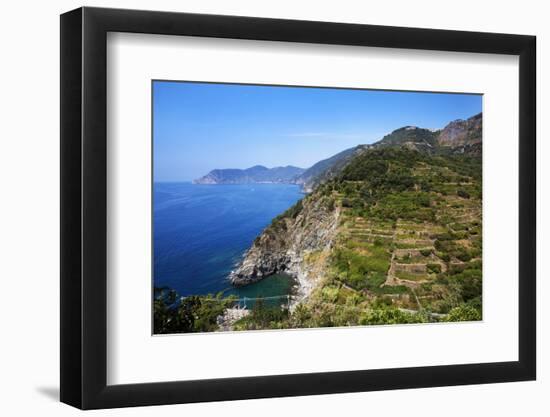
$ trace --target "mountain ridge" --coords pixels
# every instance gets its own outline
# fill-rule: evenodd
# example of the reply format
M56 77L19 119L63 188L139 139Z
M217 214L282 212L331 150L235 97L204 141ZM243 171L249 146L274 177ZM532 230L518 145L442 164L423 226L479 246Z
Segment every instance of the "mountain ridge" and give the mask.
M307 169L300 175L294 179L295 183L301 185L306 192L312 192L314 188L338 175L353 158L370 149L386 147L401 146L414 150L431 154L461 154L480 155L482 138L482 112L465 119L459 119L449 122L444 128L435 130L413 126L405 126L394 130L373 144L364 144L349 148L319 162Z
M380 140L371 144L360 144L342 151L328 158L319 161L310 167L305 169L288 165L269 169L259 164L246 169L214 169L204 176L193 181L196 184L231 184L254 183L277 183L296 184L301 186L305 192L311 192L319 185L339 175L351 159L370 149L397 146L431 154L444 154L449 155L456 154L481 155L482 143L482 112L465 119L457 119L450 122L441 129L436 130L409 125L398 128L387 134Z
M262 165L256 165L246 169L214 169L204 176L194 180L193 183L198 184L237 184L260 183L290 183L293 178L305 171L303 168L296 167L291 165L269 168Z

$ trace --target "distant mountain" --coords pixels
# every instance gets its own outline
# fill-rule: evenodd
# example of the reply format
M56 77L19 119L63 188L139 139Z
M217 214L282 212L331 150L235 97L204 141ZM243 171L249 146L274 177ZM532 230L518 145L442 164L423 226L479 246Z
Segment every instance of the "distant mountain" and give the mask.
M293 179L303 173L305 170L298 167L291 166L268 168L261 165L257 165L246 169L216 169L211 171L206 175L193 181L196 184L236 184L259 183L294 183Z

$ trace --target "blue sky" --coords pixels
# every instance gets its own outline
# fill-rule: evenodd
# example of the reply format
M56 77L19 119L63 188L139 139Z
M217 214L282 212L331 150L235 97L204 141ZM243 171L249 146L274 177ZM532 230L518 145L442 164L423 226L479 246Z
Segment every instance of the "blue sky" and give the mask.
M259 164L269 167L292 165L306 168L318 161L355 145L375 142L393 130L408 125L430 128L442 128L451 120L469 117L482 111L482 97L478 95L335 89L300 87L286 87L153 81L154 151L154 181L189 181L206 174L214 168L246 168Z

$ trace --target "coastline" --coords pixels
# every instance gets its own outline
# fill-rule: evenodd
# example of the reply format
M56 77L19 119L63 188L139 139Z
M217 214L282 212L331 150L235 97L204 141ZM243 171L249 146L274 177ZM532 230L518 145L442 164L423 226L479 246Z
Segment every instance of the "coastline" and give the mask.
M279 229L281 236L273 237L273 232L268 229L264 230L246 252L235 270L231 272L228 278L233 286L239 287L252 285L266 279L275 274L283 273L292 277L296 284L296 292L292 296L289 306L292 311L300 303L306 300L317 287L327 272L327 264L338 229L341 211L339 207L329 214L317 205L313 206L307 204L308 208L303 211L294 219L282 219L287 225L283 230ZM317 221L308 225L306 221L311 214Z

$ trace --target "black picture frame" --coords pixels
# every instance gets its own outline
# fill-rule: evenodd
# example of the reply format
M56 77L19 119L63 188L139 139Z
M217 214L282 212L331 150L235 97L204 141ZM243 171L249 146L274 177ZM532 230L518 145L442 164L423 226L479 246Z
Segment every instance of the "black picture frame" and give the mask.
M536 38L532 36L334 23L162 12L95 8L84 7L61 15L61 371L61 401L82 409L89 409L322 394L532 380L536 378L536 78ZM519 304L519 361L505 362L265 376L107 386L107 284L106 263L107 227L107 180L106 41L108 32L121 32L344 45L517 55L519 59Z

